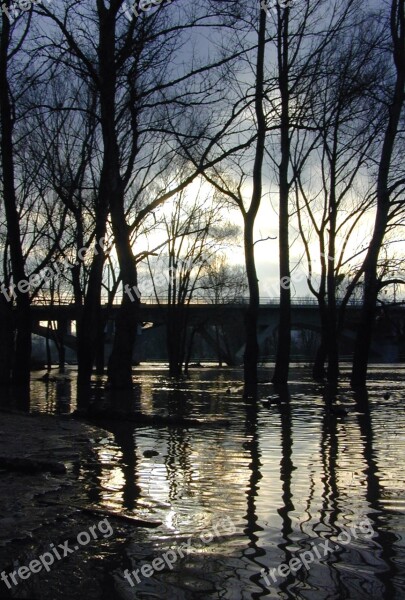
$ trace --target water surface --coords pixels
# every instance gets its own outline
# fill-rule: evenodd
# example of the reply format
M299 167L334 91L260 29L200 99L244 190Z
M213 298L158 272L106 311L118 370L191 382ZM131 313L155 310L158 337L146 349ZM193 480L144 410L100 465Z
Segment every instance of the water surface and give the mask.
M136 386L133 395L105 395L94 390L99 402L106 402L151 414L173 414L195 418L218 416L228 418L231 426L218 428L207 425L201 428L154 427L115 422L104 424L110 433L95 446L95 452L80 464L77 474L85 487L89 505L161 521L163 525L153 530L138 529L117 546L111 542L103 551L113 555L111 592L115 598L232 599L258 598L403 600L405 596L405 418L404 414L405 368L388 365L372 367L368 394L356 395L344 383L335 392L311 381L309 370L297 365L292 371L289 387L278 391L269 382L259 385L259 399L255 407L243 399L242 370L194 369L190 380L179 382L171 380L164 369L152 365L135 369ZM76 388L72 371L64 382L32 382L31 411L66 414L77 408ZM140 580L133 588L124 576L124 569L135 570L161 556L170 549L177 555L172 565L148 577L137 574ZM277 575L275 582L267 572L310 550L315 556L314 563L284 577ZM348 409L348 415L336 414L327 407L332 397ZM319 559L314 553L313 547L329 540L330 552ZM178 551L189 538L189 552L182 557ZM270 378L270 371L263 368L260 375L263 380ZM271 395L274 401L267 405L261 401ZM369 527L359 527L368 518Z

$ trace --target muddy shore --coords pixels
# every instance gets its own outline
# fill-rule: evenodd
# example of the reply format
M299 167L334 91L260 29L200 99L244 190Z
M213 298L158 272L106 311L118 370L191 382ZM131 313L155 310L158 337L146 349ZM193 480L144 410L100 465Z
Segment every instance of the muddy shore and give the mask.
M56 547L69 539L71 548L78 535L94 525L97 536L65 558L60 550L61 560L56 559L48 571L42 565L40 573L31 573L24 581L18 577L16 586L8 574L7 581L0 581L0 598L23 598L29 600L92 598L97 599L110 597L114 583L109 574L117 565L107 564L103 557L111 556L111 543L119 550L128 538L129 526L109 517L109 521L114 530L114 537L106 536L110 532L105 522L100 532L97 526L106 516L87 513L76 506L89 506L89 499L80 473L82 462L91 457L95 444L110 439L111 434L102 429L78 422L68 417L57 417L34 414L27 415L0 411L0 572L11 573L49 551L51 543Z

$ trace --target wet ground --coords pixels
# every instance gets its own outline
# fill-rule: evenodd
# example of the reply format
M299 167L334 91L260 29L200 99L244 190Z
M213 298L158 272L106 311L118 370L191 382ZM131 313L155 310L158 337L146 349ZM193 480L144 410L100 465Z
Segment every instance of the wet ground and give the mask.
M58 600L82 598L107 599L246 599L255 598L404 600L405 596L405 368L387 365L372 367L368 395L355 395L344 383L336 392L311 382L309 370L298 366L292 371L289 389L277 390L269 383L260 385L256 409L244 402L241 370L198 369L192 372L191 380L177 383L169 379L165 370L153 366L135 369L136 384L133 396L103 394L97 387L89 398L77 397L73 371L55 381L32 381L30 405L21 398L2 398L2 408L60 415L61 437L54 438L54 458L72 455L66 435L78 440L65 475L13 473L20 486L12 488L8 485L9 472L2 474L2 505L9 512L24 512L24 521L10 522L0 537L0 570L9 573L69 539L73 549L79 534L99 525L105 514L83 512L86 507L108 511L112 532L101 533L70 555L9 588L0 581L1 597ZM130 422L111 421L100 424L105 430L85 429L71 434L62 428L72 426L69 414L97 397L97 402L150 414L175 414L187 418L225 417L231 422L229 427L202 426L198 428L137 426ZM163 523L151 530L113 517L116 513ZM270 378L270 370L262 369L262 380ZM337 398L338 410L329 405L330 398ZM38 505L42 512L42 524L38 520Z

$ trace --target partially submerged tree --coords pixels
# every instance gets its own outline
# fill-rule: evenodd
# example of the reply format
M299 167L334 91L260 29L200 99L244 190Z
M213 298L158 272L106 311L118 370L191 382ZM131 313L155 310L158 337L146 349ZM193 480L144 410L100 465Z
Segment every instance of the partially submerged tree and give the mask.
M272 381L278 384L287 384L289 371L291 340L291 283L290 250L291 193L294 188L294 181L297 176L297 166L303 159L306 150L302 149L304 153L292 168L292 155L300 146L293 142L298 132L309 131L313 128L309 118L311 111L311 99L313 88L322 76L325 54L330 55L329 50L340 31L350 27L359 0L336 0L332 3L325 0L298 0L294 2L277 3L272 15L272 24L275 31L274 39L275 62L267 84L268 90L266 97L272 107L273 117L270 122L274 133L269 138L269 155L274 163L279 191L279 255L280 303L279 332L275 368Z
M201 191L190 201L184 191L164 208L162 216L167 242L155 260L154 270L149 260L149 271L153 282L156 301L160 304L165 315L169 369L171 376L180 377L187 369L194 337L198 326L189 322L189 306L201 297L201 287L205 288L207 267L221 249L230 245L237 232L237 228L226 222L218 225L219 215L223 214L218 203L212 196L204 198ZM167 277L167 285L162 285L165 273Z
M340 32L319 65L323 75L313 82L309 105L308 130L296 132L291 162L295 175L295 205L300 234L308 265L308 285L320 305L321 338L312 373L317 380L325 376L325 360L328 362L327 378L335 382L338 375L338 343L344 320L345 308L362 273L361 266L353 273L353 252L357 261L360 253L353 250L359 226L366 233L368 213L374 202L370 187L370 168L377 143L381 121L379 107L372 104L370 99L380 84L382 67L376 62L377 48L381 40L381 30L372 26L376 21L359 15L361 22L357 25L353 22L349 40L347 31ZM314 247L318 247L319 278L314 277ZM345 292L341 294L343 278L346 286ZM350 270L353 274L350 280L347 276Z
M201 293L203 301L217 305L244 305L248 291L248 285L244 266L236 264L230 264L227 254L223 253L215 255L212 260L206 261L205 272L200 283ZM239 340L240 334L228 319L221 319L212 325L213 335L219 365L221 368L225 361L228 365L234 365L234 357L235 353L232 348ZM217 313L221 314L220 307ZM205 330L205 335L208 335Z
M28 32L29 22L25 26L18 40L12 41L13 34L15 30L5 12L1 11L0 50L0 137L2 180L2 192L7 225L8 239L17 306L15 351L13 355L12 372L12 382L27 385L29 381L31 348L31 328L29 295L21 290L20 285L27 280L21 235L20 220L15 178L15 141L14 137L15 115L15 108L10 87L10 64L19 48L23 44ZM8 311L2 299L3 315L7 318ZM5 339L10 341L10 336L6 335ZM2 375L7 379L7 373Z
M246 273L248 283L249 297L245 318L244 380L247 385L247 393L254 399L254 393L250 394L251 390L255 388L258 380L257 368L259 356L259 348L257 336L257 327L260 298L259 287L255 258L255 224L263 193L263 165L267 125L264 107L264 72L266 41L266 11L260 9L258 22L256 4L253 19L256 40L254 44L245 43L241 54L248 65L248 80L253 78L253 83L243 84L239 81L223 109L228 116L211 138L204 149L200 151L202 155L203 175L221 195L229 198L231 204L239 209L243 219L243 239ZM183 143L182 149L195 166L199 163L194 148ZM216 152L217 159L208 158ZM241 81L247 76L243 73ZM230 80L229 73L225 79ZM247 192L248 182L251 186ZM252 135L252 121L254 126Z
M141 13L128 22L122 10L123 0L115 0L109 3L99 0L95 6L91 4L36 8L38 13L48 18L53 38L50 50L54 68L60 66L59 45L63 46L66 54L63 64L73 77L78 77L96 96L97 104L94 110L98 120L101 141L99 150L100 172L96 199L96 238L104 237L109 213L122 286L124 290L137 288L138 282L136 260L132 244L132 235L147 215L168 198L182 189L198 175L200 167L190 171L182 167L178 160L176 174L169 186L162 189L163 174L175 165L173 136L166 126L167 113L176 114L186 105L197 105L213 96L217 82L206 75L217 65L208 61L198 69L194 67L192 59L177 72L173 72L170 63L187 41L187 32L202 26L204 22L212 24L221 6L184 7L178 12L163 4L147 14ZM114 387L131 387L132 354L137 328L139 299L124 292L116 322L114 341L108 369L109 383ZM84 365L82 382L89 381L100 315L100 295L104 257L101 252L92 263L83 310L82 324L90 344L87 355L83 354L80 363ZM89 28L81 26L84 19ZM228 60L220 57L219 64Z
M364 262L364 297L361 318L357 334L351 379L352 386L362 386L366 384L368 362L372 335L376 312L376 303L379 290L377 268L380 253L389 222L397 208L393 201L393 196L404 187L404 180L396 178L396 161L403 156L396 152L399 143L403 143L401 120L403 114L405 99L405 0L391 0L390 19L391 51L393 67L389 72L392 78L385 105L387 119L381 148L376 185L376 191L377 209L373 233ZM403 203L403 198L399 201Z

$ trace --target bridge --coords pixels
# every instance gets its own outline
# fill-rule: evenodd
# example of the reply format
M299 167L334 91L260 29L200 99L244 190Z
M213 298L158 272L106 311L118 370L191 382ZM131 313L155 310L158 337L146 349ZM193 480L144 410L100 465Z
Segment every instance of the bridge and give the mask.
M195 330L204 344L222 355L227 364L239 364L243 361L244 343L244 317L248 304L248 298L240 298L233 302L218 302L195 298L187 307L188 325ZM40 323L55 322L56 326L55 336L64 347L76 350L75 322L80 318L82 308L71 303L59 304L36 304L31 305L33 332L44 337L49 336L49 329ZM403 303L393 303L378 308L377 327L377 336L374 342L375 353L387 354L387 347L398 346L405 333L405 308ZM142 355L142 348L147 349L148 341L154 338L162 348L162 333L169 318L170 307L165 298L157 299L149 298L141 302L139 309L139 334L143 334L142 343L136 345L141 348L140 358L145 359ZM320 321L318 304L315 298L307 297L294 297L292 301L292 330L305 330L320 333ZM277 332L279 316L279 298L260 298L258 329L259 344L264 355L266 346ZM343 336L349 343L353 341L362 303L354 300L348 304L346 311L346 323ZM105 340L107 346L111 344L114 328L114 321L120 305L102 305L102 314L106 323ZM152 330L160 328L158 333Z

